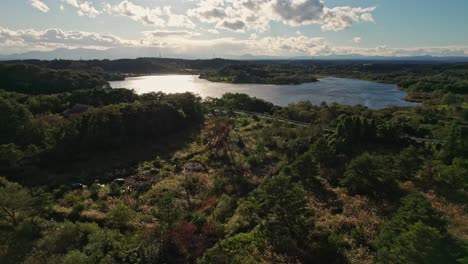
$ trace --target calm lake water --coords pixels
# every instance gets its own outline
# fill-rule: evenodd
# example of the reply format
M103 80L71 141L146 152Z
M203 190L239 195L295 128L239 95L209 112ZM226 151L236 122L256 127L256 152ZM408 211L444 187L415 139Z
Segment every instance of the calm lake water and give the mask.
M335 102L340 104L351 105L361 104L374 109L384 108L390 105L403 106L413 106L417 104L401 100L406 96L405 92L398 90L396 85L392 84L384 84L359 80L329 77L321 79L317 82L297 85L274 85L252 84L235 84L211 82L203 79L199 79L197 75L156 75L152 76L146 76L126 78L124 81L116 81L110 82L111 88L123 88L132 89L139 94L154 92L174 93L191 92L199 95L203 97L220 97L225 93L244 93L273 103L277 105L284 106L295 102L308 100L315 104L319 104L323 102L331 103Z

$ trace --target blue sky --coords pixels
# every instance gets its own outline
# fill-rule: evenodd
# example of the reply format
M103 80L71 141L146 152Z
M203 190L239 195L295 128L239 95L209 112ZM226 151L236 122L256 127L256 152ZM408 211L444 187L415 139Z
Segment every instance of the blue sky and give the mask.
M0 1L0 54L18 53L36 50L45 51L60 48L78 48L101 49L119 48L132 49L160 49L173 56L208 57L215 53L221 56L249 54L279 56L355 54L394 56L430 55L441 56L468 56L468 1L464 0L299 0L24 0L7 1Z

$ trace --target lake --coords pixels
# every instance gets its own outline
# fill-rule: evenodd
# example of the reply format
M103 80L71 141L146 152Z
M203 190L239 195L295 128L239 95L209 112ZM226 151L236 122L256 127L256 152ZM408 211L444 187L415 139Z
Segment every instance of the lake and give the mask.
M375 109L385 108L390 105L401 106L414 106L418 104L402 100L406 95L406 93L397 89L397 85L391 84L385 84L353 79L339 78L329 77L320 79L318 82L308 83L297 85L275 85L253 84L236 84L212 82L199 78L195 75L153 75L151 76L131 77L127 78L123 81L116 81L110 82L111 88L123 88L132 89L138 94L153 92L176 93L191 92L199 95L204 98L207 97L214 97L219 98L224 94L229 92L234 93L244 93L273 103L277 105L283 106L300 101L308 100L315 104L319 104L322 102L332 103L334 102L346 105L355 105L360 104Z

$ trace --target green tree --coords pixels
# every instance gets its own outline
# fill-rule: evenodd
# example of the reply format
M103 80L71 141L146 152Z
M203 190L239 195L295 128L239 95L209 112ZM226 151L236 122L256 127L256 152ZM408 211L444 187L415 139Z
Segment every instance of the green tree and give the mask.
M341 181L342 185L348 188L351 193L369 195L376 197L382 197L394 195L398 190L397 176L392 165L393 163L393 158L386 156L372 155L368 153L364 153L351 161L345 172L344 177Z
M0 178L0 222L13 226L17 226L23 221L34 214L36 208L34 208L34 200L29 191L29 190L18 184L13 182L10 182L3 178Z
M77 250L75 250L68 252L63 258L63 264L85 264L89 263L88 258L85 254Z
M453 194L457 191L465 191L468 185L468 177L466 177L468 170L468 160L460 158L455 158L450 165L445 165L442 161L438 160L430 160L426 162L422 168L418 173L418 180L421 185L426 189L436 190L438 193Z
M293 255L300 255L299 251L306 246L306 240L304 235L312 225L312 213L307 207L306 191L300 184L292 182L287 176L281 175L268 179L261 188L256 196L260 205L260 216L265 220L260 224L260 229L268 239L273 248L279 252L285 253L289 253Z
M21 149L21 148L16 145L11 143L11 144L0 145L0 164L5 167L3 167L4 169L9 168L15 168L19 166L21 161L25 156L25 154Z
M168 192L157 201L157 210L154 211L154 214L160 223L165 227L170 227L175 224L180 217L181 213L181 209L176 202L176 194L173 192Z
M420 194L416 193L407 196L401 199L401 205L390 221L383 226L379 235L375 243L377 250L377 256L380 263L440 263L443 254L441 246L443 242L442 240L446 233L446 223L441 217L439 213L434 210L429 202Z
M294 162L283 170L283 174L290 176L293 181L300 181L305 188L310 189L314 187L317 183L317 178L319 174L318 169L318 165L315 161L312 151L308 151L296 158Z
M419 149L413 146L404 149L400 153L396 158L396 167L398 171L399 177L401 179L412 179L415 175L422 165L425 157L423 152Z
M459 190L466 191L468 187L468 160L460 158L455 158L450 166L445 167L442 171L440 175L440 181L451 190Z
M134 210L125 205L121 204L119 204L108 213L107 217L108 223L112 226L120 228L124 228L129 226L130 222L135 218L136 214Z
M12 100L8 100L0 97L0 125L1 123L0 132L0 144L15 142L28 125L31 120L32 116L26 107Z
M438 263L438 261L434 258L440 245L442 236L437 229L426 225L421 222L418 222L409 226L406 231L400 234L395 238L393 247L389 253L396 257L396 263Z
M445 94L442 99L442 103L445 104L451 105L456 103L457 102L457 98L455 94L450 92L446 94Z
M262 252L265 246L265 238L259 233L254 231L249 233L241 233L224 240L217 244L206 252L203 257L200 261L201 264L222 263L239 264L247 264L262 263L259 258L252 256L255 251L260 249Z
M467 149L468 143L468 136L462 132L460 125L454 122L450 125L449 130L449 134L445 143L441 151L441 158L446 164L450 164L455 157L467 157L468 153Z

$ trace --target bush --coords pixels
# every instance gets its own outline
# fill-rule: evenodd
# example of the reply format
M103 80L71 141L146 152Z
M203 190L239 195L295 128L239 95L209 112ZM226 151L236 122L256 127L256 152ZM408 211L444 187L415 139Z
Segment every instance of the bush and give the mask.
M132 209L125 205L121 204L119 204L108 213L107 218L108 224L114 227L120 228L124 228L129 226L131 221L135 218L136 214L136 212Z
M372 155L368 153L365 153L353 159L347 168L341 183L344 186L353 194L358 194L369 195L375 197L388 197L398 193L398 188L397 175L393 170L393 158L386 156Z
M441 217L439 213L434 210L429 202L420 194L415 193L402 198L400 207L389 222L383 226L379 235L375 243L377 250L377 256L380 263L453 263L449 261L452 257L446 254L443 246L446 233L446 223ZM458 252L453 252L456 256Z
M250 257L254 251L260 248L264 247L264 242L262 238L256 233L253 232L249 233L241 233L222 241L206 252L203 257L200 261L201 264L222 263L257 263L258 259L251 259Z
M44 235L40 241L38 242L39 248L48 254L65 254L72 250L80 250L87 245L89 239L89 235L96 232L100 229L96 224L74 223L66 221L65 223L59 224L54 225L44 233Z
M85 264L89 263L88 261L88 257L83 253L77 250L75 250L68 252L63 258L63 264Z
M223 194L212 215L213 215L213 219L217 221L224 222L227 218L231 217L236 204L235 199L234 199L229 196L225 194Z

